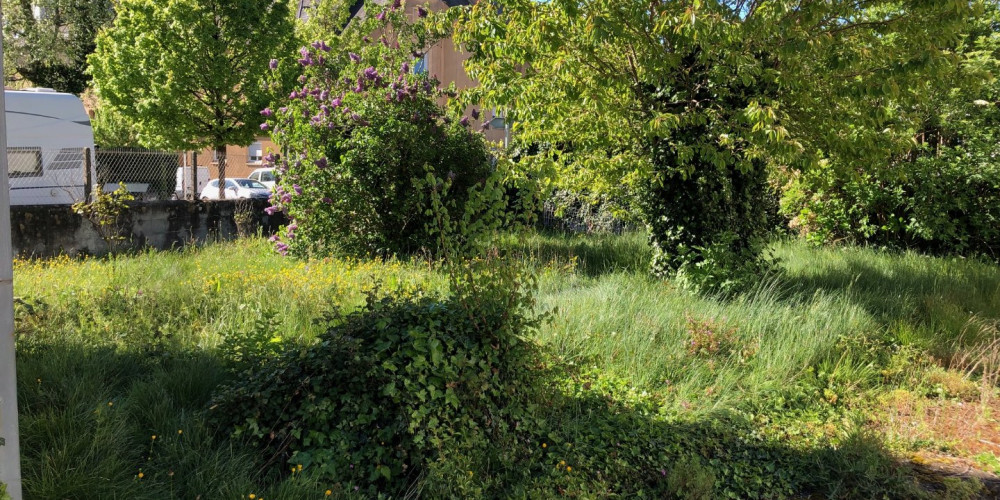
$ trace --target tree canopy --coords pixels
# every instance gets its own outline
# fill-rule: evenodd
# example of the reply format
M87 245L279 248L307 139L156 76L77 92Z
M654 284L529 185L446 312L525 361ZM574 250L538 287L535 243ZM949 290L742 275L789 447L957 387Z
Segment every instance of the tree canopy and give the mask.
M280 0L249 0L238 2L219 0L122 0L117 6L118 16L113 25L98 36L96 50L89 60L96 90L103 102L137 124L140 141L150 147L196 148L213 147L223 152L226 145L249 145L260 131L260 112L283 90L280 85L268 85L266 77L272 58L290 60L294 54L294 25L288 2Z
M112 0L3 0L5 82L12 83L28 80L31 84L77 94L83 92L90 79L86 74L87 56L93 52L98 31L112 22L115 15Z
M965 0L884 0L805 2L798 0L691 0L687 1L577 0L492 0L456 14L458 39L473 54L466 66L481 85L469 99L506 110L522 143L547 145L536 158L562 183L591 190L641 195L643 219L652 229L651 238L664 272L705 264L706 254L734 253L723 260L735 265L753 258L763 248L746 240L761 237L763 213L755 193L765 188L767 165L808 166L833 154L845 160L879 161L911 139L918 121L917 103L927 98L935 80L952 73L959 36L981 6Z

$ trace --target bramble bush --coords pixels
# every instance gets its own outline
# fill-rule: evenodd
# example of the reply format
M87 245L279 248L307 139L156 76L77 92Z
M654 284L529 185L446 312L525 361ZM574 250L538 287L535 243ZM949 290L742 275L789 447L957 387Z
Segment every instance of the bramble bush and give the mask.
M333 48L321 41L301 49L302 83L279 109L261 111L267 120L260 128L273 130L273 137L286 153L281 159L268 158L282 174L270 210L284 210L292 222L275 239L278 250L297 254L339 252L353 255L384 256L432 250L433 242L425 228L429 220L429 192L416 186L428 171L451 182L455 214L460 214L468 189L483 182L491 171L491 158L482 134L469 130L469 117L450 116L439 101L451 92L439 90L437 80L413 69L426 48L439 36L432 23L422 18L409 23L398 1L388 6L371 5L373 16L351 21Z

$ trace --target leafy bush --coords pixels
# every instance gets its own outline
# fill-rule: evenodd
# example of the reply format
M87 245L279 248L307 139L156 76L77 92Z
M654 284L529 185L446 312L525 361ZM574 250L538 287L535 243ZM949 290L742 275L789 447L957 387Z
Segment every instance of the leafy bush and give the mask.
M530 295L519 292L502 293L487 286L476 290L477 299L462 294L448 298L412 295L394 298L377 298L373 292L365 308L343 317L311 347L291 350L251 377L226 389L216 398L215 418L236 428L235 435L247 438L289 464L300 464L337 483L367 488L367 492L401 492L446 450L481 449L495 436L507 430L523 405L514 403L531 392L534 349L521 335L535 324L528 316Z
M291 93L288 103L276 111L264 110L265 116L274 116L263 128L275 127L273 137L288 153L275 165L281 173L273 208L285 210L292 222L278 241L278 250L300 253L339 251L354 255L380 256L411 253L434 247L425 226L431 222L428 192L414 185L429 171L451 182L455 214L461 213L467 189L484 181L490 172L490 156L482 135L469 130L469 118L450 117L439 103L444 96L436 81L423 74L411 72L411 66L434 37L422 23L410 24L397 5L350 24L335 51L320 41L302 49L303 85Z
M747 161L751 165L747 172L735 167L716 168L712 165L702 165L685 175L675 170L677 151L665 145L653 156L655 174L640 193L641 214L650 231L650 239L654 252L652 269L655 274L663 276L677 274L681 283L707 291L729 292L739 290L759 280L772 266L765 254L767 240L773 228L769 217L770 207L777 203L776 194L768 183L767 169L758 161Z
M1000 164L973 152L957 148L944 148L939 156L922 156L892 168L875 169L846 176L834 167L828 166L793 178L786 188L783 200L783 210L793 216L793 227L810 240L818 243L843 241L899 248L910 248L937 254L981 255L996 259L1000 256Z

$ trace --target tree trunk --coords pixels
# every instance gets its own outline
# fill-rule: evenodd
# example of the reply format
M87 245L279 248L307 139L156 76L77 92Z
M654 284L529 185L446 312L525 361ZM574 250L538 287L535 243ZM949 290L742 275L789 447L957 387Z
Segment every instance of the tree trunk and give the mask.
M227 161L226 150L227 149L225 145L216 145L215 148L216 156L218 164L219 178L219 199L225 199L226 171L226 165Z

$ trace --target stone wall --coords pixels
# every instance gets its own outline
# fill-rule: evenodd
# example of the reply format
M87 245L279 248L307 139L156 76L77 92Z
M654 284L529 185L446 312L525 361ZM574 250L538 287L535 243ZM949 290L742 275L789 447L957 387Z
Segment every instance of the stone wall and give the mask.
M272 234L287 221L281 214L267 215L263 210L269 203L265 200L227 200L206 202L164 201L131 203L123 223L125 238L124 247L139 249L146 248L167 249L219 240L233 239L241 235ZM20 256L47 257L65 253L71 255L102 255L108 253L108 245L88 219L74 213L69 206L61 205L11 206L11 229L14 254ZM245 221L238 228L236 220ZM246 216L233 218L238 213Z

